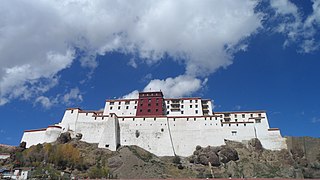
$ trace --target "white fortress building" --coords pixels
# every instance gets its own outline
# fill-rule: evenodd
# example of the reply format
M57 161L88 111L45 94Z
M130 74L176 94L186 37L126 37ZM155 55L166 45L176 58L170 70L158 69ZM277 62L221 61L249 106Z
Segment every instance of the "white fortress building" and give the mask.
M21 142L25 141L28 147L41 143L50 143L56 141L60 134L66 132L70 132L72 137L82 137L81 141L92 143L97 143L99 148L105 148L115 151L119 146L132 145L136 145L149 151L159 156L171 156L175 155L186 156L192 155L197 145L204 146L219 146L225 144L224 139L242 142L245 142L253 138L258 138L261 142L264 148L272 150L287 149L285 138L282 137L278 128L270 128L265 111L220 112L213 112L211 100L198 98L183 98L167 99L163 98L162 92L141 92L138 99L128 99L106 100L104 111L88 111L77 108L68 108L65 112L63 117L60 123L42 129L28 130L24 131Z

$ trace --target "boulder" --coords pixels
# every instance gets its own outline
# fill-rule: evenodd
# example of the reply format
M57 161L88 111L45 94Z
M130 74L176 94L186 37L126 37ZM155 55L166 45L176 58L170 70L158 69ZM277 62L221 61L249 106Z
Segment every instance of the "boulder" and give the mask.
M263 147L259 139L258 138L254 138L250 140L249 139L248 145L250 150L251 149L257 151L262 151L263 149Z
M208 160L211 164L213 166L220 166L220 163L218 155L212 151L212 152L208 154Z
M220 161L220 162L224 163L228 163L230 161L237 161L239 158L237 151L234 149L226 146L222 146L221 152L220 150L218 154Z
M203 165L208 165L208 161L209 162L207 157L206 154L200 154L198 157L198 162Z
M63 144L67 143L71 141L71 136L69 132L67 132L60 134L60 135L57 140L58 143Z
M123 163L120 157L116 156L114 157L112 157L108 159L108 167L111 168L116 168L120 167Z

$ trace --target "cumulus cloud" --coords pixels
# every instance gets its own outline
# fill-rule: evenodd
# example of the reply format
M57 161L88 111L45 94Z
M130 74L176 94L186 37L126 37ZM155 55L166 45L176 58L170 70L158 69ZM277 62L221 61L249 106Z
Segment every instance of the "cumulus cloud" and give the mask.
M190 94L202 88L206 77L220 68L225 68L231 64L234 53L246 49L247 45L246 40L262 27L263 14L255 11L259 1L249 0L205 0L201 1L187 0L179 0L175 1L167 0L158 1L154 0L146 1L139 0L133 1L93 0L31 0L26 1L12 0L1 2L0 15L0 106L14 99L28 99L41 97L44 92L35 88L45 89L50 86L61 70L69 68L77 58L83 68L95 69L98 65L95 57L112 52L118 52L136 57L127 63L137 69L138 59L148 64L157 63L167 56L185 65L185 74L175 77L151 80L146 88L160 88L174 90L167 96L177 96ZM297 8L289 1L283 0L278 2L273 0L272 5L280 15L292 15L300 22ZM312 29L319 24L319 0L313 0L313 14L308 17L304 24L304 28ZM307 41L303 44L305 51L313 51L318 43L312 39L312 33L304 36ZM291 33L290 37L295 37L300 33L301 27L299 23L288 28L284 23L282 32ZM39 98L37 102L46 104L46 98ZM187 89L183 90L187 83L191 83ZM183 92L179 93L175 90L180 88Z
M198 90L204 85L200 79L189 76L183 75L173 78L168 78L164 80L155 79L150 81L150 83L145 87L144 91L162 91L166 97L178 97L190 95Z
M201 88L206 85L207 81L207 77L203 80L190 76L184 75L180 75L180 76L173 78L170 77L164 80L159 79L155 79L151 80L147 86L143 89L144 92L153 91L161 91L163 92L165 97L168 98L186 96L190 95L195 92L199 90ZM133 99L138 97L139 90L136 90L132 92L122 97L122 98L127 99Z

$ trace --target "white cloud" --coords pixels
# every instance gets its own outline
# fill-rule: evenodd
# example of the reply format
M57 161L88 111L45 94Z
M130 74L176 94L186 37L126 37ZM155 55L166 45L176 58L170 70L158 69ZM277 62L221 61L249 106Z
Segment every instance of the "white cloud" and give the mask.
M245 40L261 28L262 15L254 11L258 1L248 0L205 0L201 1L185 0L179 0L175 1L167 0L158 1L154 0L146 1L138 0L134 1L90 0L31 0L22 2L17 0L1 1L0 12L0 25L1 29L0 48L0 105L17 98L29 99L33 97L40 97L42 92L34 91L29 84L30 80L39 87L42 81L49 81L62 70L68 68L79 54L85 57L79 58L81 66L93 69L98 66L95 57L111 52L118 52L132 55L137 58L128 63L137 68L137 59L141 59L148 64L153 64L168 56L182 63L186 67L184 75L162 80L157 79L151 80L147 87L168 89L168 96L174 96L187 95L201 89L203 80L209 75L221 67L225 68L231 64L234 53L246 49ZM179 92L179 87L187 87Z
M138 66L134 58L131 58L128 63L128 65L134 68L137 68Z
M150 81L148 85L144 88L143 92L154 91L162 91L165 97L168 98L186 96L190 95L195 92L202 88L202 87L206 85L207 79L206 77L205 80L201 81L200 79L190 76L184 75L180 75L180 76L173 78L168 78L164 80L156 79ZM139 92L140 91L136 90L122 97L124 99L133 99L138 98L138 94Z
M54 103L52 102L51 101L48 97L42 96L38 96L40 97L36 98L35 102L36 104L39 103L46 109L48 109L53 106Z
M281 23L277 26L276 31L282 33L289 38L284 42L284 46L288 46L292 43L297 43L300 48L299 52L308 53L318 50L320 46L319 40L315 40L315 36L320 35L317 29L320 25L320 0L312 0L313 4L312 8L313 10L311 14L310 13L304 21L302 16L297 6L289 0L271 0L270 3L271 7L275 10L277 19L282 17Z
M83 98L80 92L79 88L75 88L71 89L69 93L66 93L63 97L63 102L67 105L73 104L73 102L82 102L83 100Z
M83 101L83 97L79 89L79 88L75 87L77 88L73 88L68 92L64 94L58 94L54 97L50 97L42 96L37 97L34 103L34 105L40 104L43 108L48 109L49 109L53 106L59 104L63 104L68 106L73 105L79 103Z
M298 17L299 16L298 12L298 8L292 3L288 0L271 0L270 3L273 8L275 8L277 13L284 14L293 14L293 15Z
M135 90L130 93L120 98L121 99L137 99L139 94L139 91L137 90Z
M162 91L167 98L174 97L188 96L197 91L204 85L200 79L191 76L182 75L174 78L168 78L164 80L155 79L150 81L150 82L144 89L144 91Z

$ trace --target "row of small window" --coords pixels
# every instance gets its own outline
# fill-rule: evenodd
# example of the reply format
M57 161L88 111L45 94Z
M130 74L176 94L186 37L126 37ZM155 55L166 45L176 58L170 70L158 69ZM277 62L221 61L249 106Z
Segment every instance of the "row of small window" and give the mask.
M255 119L256 124L257 123L261 123L261 119ZM225 119L224 122L231 122L231 120L229 119ZM236 118L234 122L238 122L238 118L237 120ZM223 122L223 120L219 120L222 122Z
M151 103L148 103L149 108L151 105ZM159 106L159 103L156 103L156 106ZM143 103L141 103L140 106L143 106Z
M188 121L193 119L195 122L197 118L186 118L187 122ZM212 117L208 117L209 120L212 120ZM134 118L131 120L135 121L137 119ZM173 121L176 121L176 118L173 118ZM124 119L126 118L122 118L122 121L126 120ZM147 120L145 119L147 118L143 118L143 121ZM207 117L205 117L204 120L207 120ZM153 118L154 121L156 121L156 118ZM217 121L217 116L216 119Z
M150 103L152 101L149 97L148 102ZM144 103L144 99L140 99L141 104L143 101ZM156 102L159 102L159 98L156 98Z
M126 106L127 105L130 104L130 101L125 101ZM110 102L110 105L115 105L115 102ZM122 101L118 101L118 105L121 105ZM137 101L135 101L135 104L137 104Z
M198 110L195 110L195 114L198 114ZM181 114L184 114L184 111L180 111ZM168 114L171 112L169 111L167 111L167 115ZM174 112L172 109L171 111Z
M148 114L149 113L153 111L151 109L147 109ZM158 112L160 110L156 109L155 108L155 112ZM140 109L140 112L143 112L143 109Z
M228 124L229 127L231 127L231 124ZM242 124L245 126L246 126L246 123ZM223 127L223 124L221 124L221 127ZM236 124L236 126L239 126L239 124Z
M181 105L181 108L184 108L184 105ZM195 108L198 108L198 105L195 105ZM170 109L170 106L167 106L167 109ZM188 107L193 108L193 106L191 105Z
M158 93L144 93L140 95L144 97L147 96L160 96L162 94Z
M184 100L171 100L172 103L181 103L179 102L184 103ZM196 104L198 101L197 99L193 101L195 101ZM167 104L170 104L170 102L168 99ZM192 101L194 100L189 100L190 103L194 102Z
M114 109L113 108L113 106L110 106L110 110ZM118 106L118 110L122 109L121 108L121 106ZM124 108L129 109L129 106L127 106ZM136 107L138 106L134 106L134 109L138 108Z
M245 118L245 114L242 114L242 118ZM234 117L237 118L237 114L234 114ZM261 117L261 113L260 114L259 112L258 117ZM253 114L250 114L250 117L253 117ZM225 114L225 116L226 116L226 115ZM228 115L227 116L228 118Z

